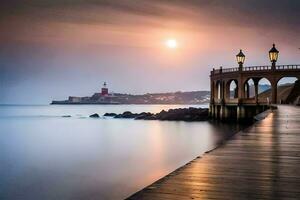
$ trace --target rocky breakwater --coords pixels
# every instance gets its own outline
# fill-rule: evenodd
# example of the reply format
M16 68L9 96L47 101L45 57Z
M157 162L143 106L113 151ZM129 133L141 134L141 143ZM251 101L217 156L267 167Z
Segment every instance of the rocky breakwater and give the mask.
M121 114L111 113L105 113L104 116L112 117L117 118L123 118L139 120L159 120L180 121L202 121L207 120L209 115L208 113L208 109L206 108L194 108L190 107L190 108L171 109L167 111L163 110L160 112L155 114L150 112L134 113L127 111Z

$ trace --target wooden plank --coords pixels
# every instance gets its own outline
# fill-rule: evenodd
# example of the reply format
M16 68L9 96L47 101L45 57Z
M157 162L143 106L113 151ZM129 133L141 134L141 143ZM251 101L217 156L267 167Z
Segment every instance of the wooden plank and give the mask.
M132 200L137 199L141 200L146 199L170 200L177 199L187 200L188 199L290 199L299 199L300 193L300 107L288 106L279 106L278 110L271 113L263 120L256 123L252 126L234 136L233 138L218 148L194 160L140 191L128 198Z

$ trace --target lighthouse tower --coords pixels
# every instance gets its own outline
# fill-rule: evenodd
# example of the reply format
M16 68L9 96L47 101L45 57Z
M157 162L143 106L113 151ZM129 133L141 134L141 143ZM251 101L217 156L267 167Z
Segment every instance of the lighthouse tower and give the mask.
M101 95L103 96L107 96L108 94L108 90L106 82L105 83L104 81L103 86L101 90Z

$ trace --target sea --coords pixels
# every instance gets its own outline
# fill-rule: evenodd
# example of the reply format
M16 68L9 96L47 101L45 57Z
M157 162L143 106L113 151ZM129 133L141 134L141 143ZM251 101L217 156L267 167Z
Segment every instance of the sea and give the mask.
M195 158L216 147L244 127L239 125L208 121L198 122L137 120L129 119L117 119L102 116L107 112L121 113L125 111L137 112L150 112L155 113L174 108L200 107L207 108L207 104L201 105L0 105L0 199L9 200L55 200L114 200L123 199L129 196L161 178ZM99 113L100 118L89 118L89 114Z

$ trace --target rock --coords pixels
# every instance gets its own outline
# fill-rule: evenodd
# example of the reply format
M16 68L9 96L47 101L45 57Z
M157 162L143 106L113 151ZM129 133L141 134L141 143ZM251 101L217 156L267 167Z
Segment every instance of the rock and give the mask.
M163 120L182 121L198 121L207 120L208 118L208 109L196 108L186 108L182 109L171 109L168 111L162 111L156 115L156 118L159 120Z
M114 113L105 113L104 116L110 117L114 117L118 114Z
M137 120L139 120L144 119L142 120L148 119L146 120L154 119L153 116L155 114L153 114L149 112L145 113L147 112L143 112L139 114L134 118Z
M148 112L143 112L138 114L127 111L121 114L115 115L114 119L115 118L133 118L137 120L160 120L181 121L200 121L207 120L208 118L208 109L198 108L194 108L190 107L192 108L187 108L171 109L167 111L163 110L159 113L155 114Z
M138 116L138 114L132 113L129 111L125 111L124 113L116 115L116 116L113 117L115 118L134 118Z
M91 118L99 118L100 117L99 114L96 113L89 116Z

